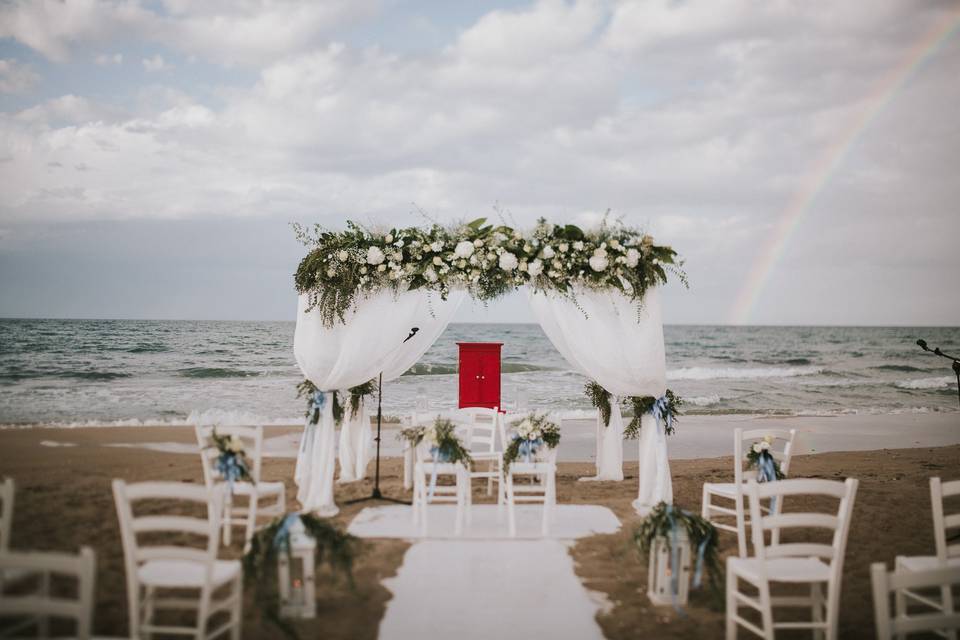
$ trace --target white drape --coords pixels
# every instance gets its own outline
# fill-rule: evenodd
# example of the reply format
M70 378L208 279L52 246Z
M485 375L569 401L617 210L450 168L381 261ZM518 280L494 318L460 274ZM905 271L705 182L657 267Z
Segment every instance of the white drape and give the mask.
M306 294L299 297L294 349L297 364L306 378L323 391L344 390L372 379L383 371L385 381L399 376L417 361L443 331L464 298L464 292L454 291L444 300L437 294L424 291L393 292L385 289L362 298L348 311L344 322L336 321L332 327L325 327L316 309L306 312L308 301ZM338 510L333 500L333 482L336 439L331 404L328 400L317 425L306 425L295 475L299 487L298 498L305 511L315 511L324 516L335 515ZM414 337L404 343L415 326L418 330Z
M575 302L556 293L532 292L529 297L532 310L548 338L571 366L585 376L596 381L614 396L662 396L666 388L666 372L661 313L658 290L654 288L647 292L640 306L619 292L582 289L575 292ZM666 447L665 438L657 436L656 429L645 429L640 441L642 466L647 461L654 461L640 472L640 499L653 499L655 493L662 495L671 484L665 453ZM622 480L623 440L623 421L618 407L614 406L608 427L598 426L597 469L596 480ZM661 487L658 493L649 487L653 485ZM655 455L662 446L664 456Z
M355 416L347 405L346 412L340 436L338 457L340 464L340 473L339 482L343 483L363 480L366 476L366 470L370 457L371 432L370 416L366 406L366 402L362 399Z

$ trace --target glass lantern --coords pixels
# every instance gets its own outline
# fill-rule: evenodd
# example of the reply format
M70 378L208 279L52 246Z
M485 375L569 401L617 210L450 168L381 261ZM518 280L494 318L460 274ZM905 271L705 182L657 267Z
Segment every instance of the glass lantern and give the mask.
M658 606L667 605L686 606L688 599L690 582L691 548L685 529L679 528L676 535L677 555L676 569L678 573L676 584L676 593L673 592L673 570L671 561L672 549L672 537L657 537L651 546L649 559L648 588L648 596L652 603Z
M290 554L283 551L278 552L278 575L280 602L280 615L289 618L316 618L315 563L316 541L307 534L301 521L298 519L290 526L289 533Z

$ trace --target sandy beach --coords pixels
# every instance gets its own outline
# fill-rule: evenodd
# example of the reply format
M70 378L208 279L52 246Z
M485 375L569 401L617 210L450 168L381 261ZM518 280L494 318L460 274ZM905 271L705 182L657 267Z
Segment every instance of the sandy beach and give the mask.
M730 431L737 426L794 426L807 440L794 462L792 476L830 478L856 477L861 480L845 567L840 623L842 638L873 637L867 565L874 561L892 562L895 555L931 553L933 544L927 481L932 474L955 480L960 466L960 415L946 414L780 419L685 417L670 442L676 505L698 511L702 482L727 480L732 458L716 456L730 450ZM192 449L193 431L185 428L118 427L114 428L12 429L0 431L0 474L17 480L17 498L12 540L13 548L70 550L85 544L95 547L98 563L95 631L104 634L126 634L126 607L120 539L109 486L111 479L202 481L199 461ZM630 505L636 493L636 462L625 463L626 480L619 483L581 483L576 478L591 474L589 438L572 437L561 446L565 459L581 454L580 462L563 461L558 476L559 503L604 505L622 520L620 532L581 539L571 549L580 581L607 601L598 620L607 638L656 637L717 637L722 631L723 615L703 592L695 593L685 615L650 605L646 597L646 567L632 543L632 534L639 520ZM402 539L365 540L352 588L340 577L325 574L319 583L318 619L297 624L304 638L321 632L330 638L375 638L391 593L380 582L396 574L410 543ZM295 443L298 429L273 427L267 430L269 457L264 458L264 479L286 481L290 497L295 494L289 443ZM335 520L345 526L367 505L343 505L345 500L370 494L370 480L336 487L341 510ZM244 609L244 637L282 637L278 630L260 618L249 588ZM388 456L381 467L384 493L402 498L399 458ZM736 551L733 535L721 536L721 551L724 556ZM392 454L395 441L391 429L384 436L385 449ZM224 557L239 557L239 546L223 552ZM589 430L589 421L574 428L564 425L571 431ZM476 486L475 502L487 501Z

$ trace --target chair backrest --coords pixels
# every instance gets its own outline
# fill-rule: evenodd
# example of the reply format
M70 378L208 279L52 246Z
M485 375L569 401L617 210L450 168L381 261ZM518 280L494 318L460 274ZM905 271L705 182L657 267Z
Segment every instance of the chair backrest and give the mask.
M5 478L2 484L0 484L0 552L7 550L10 544L10 539L12 527L15 487L13 479L9 478Z
M472 452L495 452L497 448L497 440L498 436L502 438L502 428L501 415L498 408L471 407L459 409L454 416L454 423L465 426L465 447Z
M756 476L756 470L746 470L746 457L753 444L769 436L773 441L770 447L770 453L779 464L782 472L785 476L789 476L789 470L796 433L796 429L759 429L745 430L737 427L734 431L734 464L735 482L738 486L743 482Z
M754 555L761 559L789 557L817 557L830 563L831 582L838 585L840 580L854 502L859 481L852 478L841 481L803 478L760 483L749 479L746 489L750 504L750 513ZM784 513L779 509L765 513L762 508L762 501L772 499L781 504L786 496L826 497L840 500L835 511L805 512ZM771 545L766 544L765 531L781 532L787 529L831 532L831 543L803 542L781 542L778 535L771 536Z
M91 635L96 564L94 551L89 547L81 547L79 554L71 554L55 552L36 552L6 551L0 554L0 573L13 572L27 575L24 579L16 581L16 590L11 592L0 592L0 616L40 618L44 620L42 631L48 618L62 618L75 620L77 638L88 639ZM76 582L76 597L65 597L65 590L58 587L55 593L51 593L51 582L62 577ZM36 589L25 589L25 584L36 585Z
M128 580L132 580L139 565L150 560L184 560L207 564L211 569L217 556L223 499L223 487L211 489L203 485L175 482L145 482L128 484L116 478L113 482L113 491L119 520ZM138 516L134 514L134 503L150 501L150 513ZM142 542L137 536L156 533L166 534L162 542ZM197 511L198 505L206 507L206 517L181 514L182 510ZM190 534L198 544L191 545L174 534ZM157 514L157 510L165 510L169 515Z
M960 512L944 515L945 498L960 495L960 480L941 482L939 477L930 478L930 488L936 549L938 559L944 562L949 558L960 557L960 543L948 544L950 538L949 529L960 529Z
M259 426L196 426L195 430L203 464L204 478L207 486L211 487L214 483L222 480L221 475L217 468L217 459L220 455L213 439L214 429L218 436L235 436L241 439L243 443L245 457L250 466L250 474L256 483L260 481L263 435L263 428Z
M898 615L891 613L890 600L891 593L906 590L916 591L920 590L940 588L942 593L949 594L951 588L960 587L960 567L948 567L944 566L927 570L915 570L888 573L884 563L872 563L871 574L877 640L891 640L894 636L902 638L906 634L922 631L933 631L940 632L950 629L960 629L960 613L955 612L952 605L952 599L948 596L944 598L945 607L941 610L926 610L922 613L905 613Z

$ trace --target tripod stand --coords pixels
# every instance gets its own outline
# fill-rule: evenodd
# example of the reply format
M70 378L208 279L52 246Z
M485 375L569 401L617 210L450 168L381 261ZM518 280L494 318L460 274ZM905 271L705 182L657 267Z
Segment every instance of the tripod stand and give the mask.
M927 345L926 341L922 339L917 339L917 345L919 346L925 351L931 352L938 356L943 357L952 361L952 369L957 377L958 387L958 402L960 402L960 358L946 354L938 347L931 349Z

